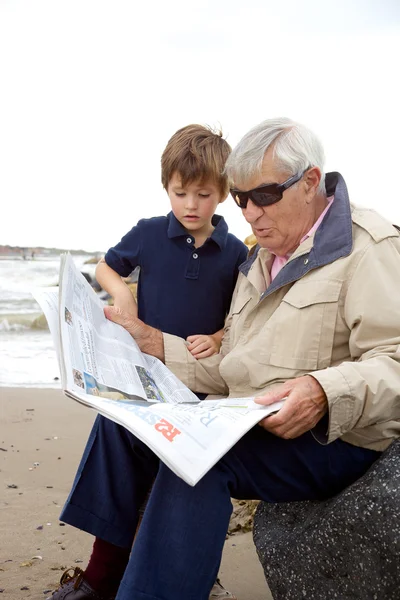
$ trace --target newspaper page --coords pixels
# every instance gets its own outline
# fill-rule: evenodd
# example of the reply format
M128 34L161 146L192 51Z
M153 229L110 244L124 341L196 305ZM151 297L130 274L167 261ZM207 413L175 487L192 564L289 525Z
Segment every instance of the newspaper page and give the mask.
M190 485L194 486L220 458L250 429L263 418L279 409L283 402L266 407L257 404L250 398L211 400L198 401L197 397L156 358L143 354L126 330L105 318L102 303L74 265L71 257L67 256L62 263L59 295L55 289L42 290L35 293L35 297L44 310L60 361L63 387L66 395L93 408L103 415L125 427L145 443L175 473Z
M122 425L142 441L177 475L193 487L237 441L263 418L276 411L282 406L283 401L266 407L256 404L251 398L202 401L197 404L171 404L161 403L148 405L124 401L117 402L100 398L91 402L91 406L103 415Z
M61 264L60 283L60 331L66 376L65 387L69 392L78 393L84 391L88 394L118 400L124 399L129 400L141 399L148 402L197 403L199 399L169 371L161 361L143 354L130 334L122 327L110 321L105 317L103 309L104 305L76 267L70 255L66 255Z

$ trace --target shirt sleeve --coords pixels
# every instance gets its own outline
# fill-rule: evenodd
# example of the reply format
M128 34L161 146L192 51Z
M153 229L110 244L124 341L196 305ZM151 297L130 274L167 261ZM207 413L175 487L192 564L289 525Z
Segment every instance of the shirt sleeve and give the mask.
M104 258L106 264L122 277L128 277L137 266L141 266L142 252L142 237L143 221L139 221L137 225L132 228L121 240L117 245L108 250Z

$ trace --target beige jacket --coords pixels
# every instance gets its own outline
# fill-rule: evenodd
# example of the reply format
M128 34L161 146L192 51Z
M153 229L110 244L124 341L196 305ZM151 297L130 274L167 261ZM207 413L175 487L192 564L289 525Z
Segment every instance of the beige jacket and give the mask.
M242 266L232 301L220 354L197 362L188 351L184 341L174 336L164 335L166 365L194 391L239 397L260 395L273 385L310 373L318 380L325 391L329 405L329 431L312 430L315 436L322 444L340 438L352 444L377 450L384 450L400 432L400 234L393 226L373 211L354 207L349 204L346 186L340 174L327 174L327 191L335 194L335 200L314 236L303 242L271 284L269 273L272 258L267 250L256 248L254 255Z

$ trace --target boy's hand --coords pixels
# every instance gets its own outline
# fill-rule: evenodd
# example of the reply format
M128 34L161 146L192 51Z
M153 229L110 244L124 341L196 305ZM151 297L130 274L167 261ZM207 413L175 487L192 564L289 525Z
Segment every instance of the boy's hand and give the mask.
M191 353L196 359L200 359L208 357L218 353L221 345L222 334L222 330L212 335L193 335L188 337L186 341L189 342L188 349Z

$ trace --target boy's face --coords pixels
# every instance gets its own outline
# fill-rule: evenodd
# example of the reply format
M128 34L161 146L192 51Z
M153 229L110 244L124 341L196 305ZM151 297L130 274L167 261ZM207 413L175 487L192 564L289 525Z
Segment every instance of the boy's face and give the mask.
M201 184L198 181L189 183L183 189L180 174L174 172L169 182L167 192L170 199L172 211L176 218L185 228L189 232L195 236L204 234L209 235L212 231L211 220L219 203L222 200L220 191L215 183L211 182L205 182Z

